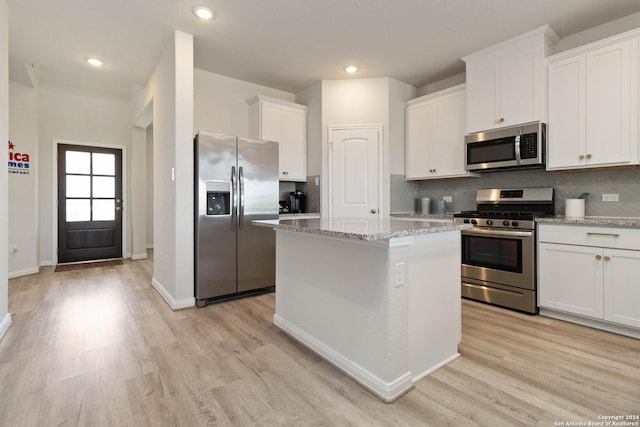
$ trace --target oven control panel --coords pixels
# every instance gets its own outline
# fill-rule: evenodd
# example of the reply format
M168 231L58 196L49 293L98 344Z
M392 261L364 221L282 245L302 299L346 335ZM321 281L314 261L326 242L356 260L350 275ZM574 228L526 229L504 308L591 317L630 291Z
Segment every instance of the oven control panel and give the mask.
M535 222L530 220L502 219L476 218L467 218L458 217L454 218L454 224L471 224L478 227L494 228L499 229L525 229L530 230L535 229Z

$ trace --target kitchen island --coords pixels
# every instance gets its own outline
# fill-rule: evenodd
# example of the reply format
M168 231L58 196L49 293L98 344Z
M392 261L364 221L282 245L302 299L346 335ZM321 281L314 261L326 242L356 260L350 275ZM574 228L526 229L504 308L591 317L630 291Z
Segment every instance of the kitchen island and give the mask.
M315 219L260 221L255 225L274 227L276 234L276 308L274 324L322 356L385 401L392 401L411 389L414 383L459 356L458 345L461 339L460 258L460 230L471 226L449 224L440 222L323 218Z

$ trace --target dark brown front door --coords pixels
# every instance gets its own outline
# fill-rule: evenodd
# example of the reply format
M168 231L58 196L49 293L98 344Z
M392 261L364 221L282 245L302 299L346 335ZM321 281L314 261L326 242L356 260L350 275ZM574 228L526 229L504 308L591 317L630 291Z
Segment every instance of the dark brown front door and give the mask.
M84 261L100 259L122 258L122 151L118 149L60 144L58 148L58 263Z

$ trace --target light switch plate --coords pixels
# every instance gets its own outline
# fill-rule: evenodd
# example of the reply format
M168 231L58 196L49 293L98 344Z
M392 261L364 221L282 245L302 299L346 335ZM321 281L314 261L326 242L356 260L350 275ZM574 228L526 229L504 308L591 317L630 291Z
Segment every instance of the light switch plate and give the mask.
M619 194L602 194L602 201L605 202L618 202L619 200Z

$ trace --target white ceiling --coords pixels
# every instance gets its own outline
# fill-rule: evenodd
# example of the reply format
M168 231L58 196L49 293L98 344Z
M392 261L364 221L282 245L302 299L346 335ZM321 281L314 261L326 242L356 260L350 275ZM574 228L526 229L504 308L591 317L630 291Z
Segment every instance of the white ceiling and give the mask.
M195 42L195 66L200 69L295 93L319 80L347 78L342 67L355 62L362 69L355 77L392 77L418 87L464 71L460 57L548 23L563 37L639 11L640 1L634 0L194 0L7 0L10 14L10 69L13 77L24 71L22 64L33 64L45 74L59 76L64 73L68 85L90 82L144 85L174 29L193 34ZM206 4L218 13L217 19L207 22L198 21L190 11L195 4ZM107 62L103 69L91 69L82 59L88 56L98 56Z

